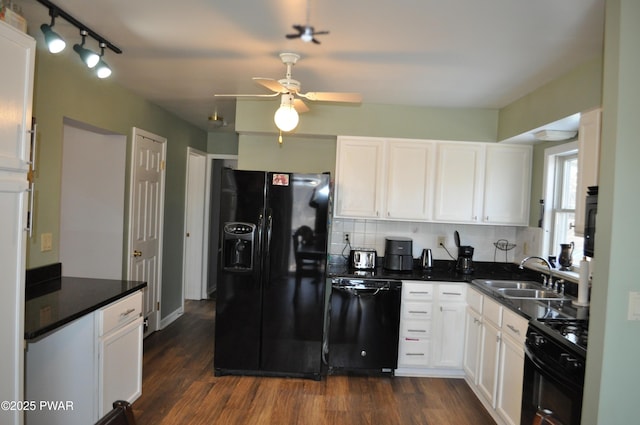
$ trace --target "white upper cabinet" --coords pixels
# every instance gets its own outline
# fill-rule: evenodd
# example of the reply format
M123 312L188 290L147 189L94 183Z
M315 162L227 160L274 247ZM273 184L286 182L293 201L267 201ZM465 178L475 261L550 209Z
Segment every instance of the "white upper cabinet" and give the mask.
M532 149L530 146L500 145L486 145L485 177L482 221L486 223L512 225L527 225L529 218Z
M527 225L529 216L531 160L531 146L489 144L485 143L355 137L339 136L337 147L335 207L335 217L483 224Z
M438 221L476 223L480 221L484 167L484 145L479 143L449 142L440 142L437 149L437 170L435 196L435 206L434 219Z
M601 109L598 108L581 114L578 138L578 177L576 198L575 219L575 226L574 230L576 235L583 236L585 224L585 202L587 191L589 186L598 186L599 172L600 139L601 127Z
M428 220L431 214L432 186L435 148L433 142L421 140L389 139L354 137L342 137L338 138L336 188L336 216L341 217L390 219L399 220Z
M350 137L338 137L336 169L336 184L335 191L336 205L335 216L362 218L379 218L383 204L384 172L383 168L385 140L381 139Z
M435 162L435 143L421 140L402 141L398 140L389 140L387 147L387 181L385 211L387 219L404 219L427 220L431 218L433 192L433 181Z
M0 141L0 169L20 171L28 170L29 152L29 145L28 140L31 127L31 109L35 51L35 40L29 36L8 25L3 22L0 26L0 45L2 61L2 84L0 84Z

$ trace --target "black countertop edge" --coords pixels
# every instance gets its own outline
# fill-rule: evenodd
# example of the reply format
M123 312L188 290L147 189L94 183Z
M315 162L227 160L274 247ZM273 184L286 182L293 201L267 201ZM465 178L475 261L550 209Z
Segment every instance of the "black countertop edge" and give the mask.
M67 324L146 287L147 282L122 280L81 278L71 277L61 277L57 279L45 281L29 288L30 295L27 299L25 305L25 330L24 337L27 342L34 342L46 336Z
M517 264L509 263L481 262L474 262L474 273L466 274L458 273L455 269L455 261L443 260L435 260L433 269L425 270L418 268L404 272L389 271L379 267L374 270L363 271L350 269L346 264L330 265L328 273L329 277L364 278L431 281L458 282L466 282L486 295L525 318L529 320L542 318L547 315L553 315L559 313L571 317L588 316L588 309L572 306L570 302L527 300L517 300L501 297L483 285L474 283L473 279L490 279L497 280L506 279L541 281L540 272L529 269L520 270ZM568 293L568 295L577 295Z

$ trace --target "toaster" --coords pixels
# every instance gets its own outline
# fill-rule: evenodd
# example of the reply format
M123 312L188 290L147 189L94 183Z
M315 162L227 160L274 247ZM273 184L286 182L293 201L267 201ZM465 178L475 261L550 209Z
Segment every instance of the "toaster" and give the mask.
M351 249L349 256L349 264L351 268L359 270L368 270L376 268L377 253L375 249L362 248L358 249Z

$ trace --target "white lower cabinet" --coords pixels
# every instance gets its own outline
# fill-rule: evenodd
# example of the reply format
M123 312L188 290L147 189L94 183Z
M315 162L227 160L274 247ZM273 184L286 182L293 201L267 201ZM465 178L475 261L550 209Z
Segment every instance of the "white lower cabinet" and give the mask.
M142 292L138 292L97 312L96 329L99 336L98 343L98 402L98 417L102 417L111 410L114 401L123 400L133 403L142 393L143 322L142 313Z
M516 425L520 423L520 419L524 365L524 343L528 320L504 307L491 298L484 295L472 288L468 288L465 333L464 367L466 380L496 421L500 424Z
M400 376L461 376L464 338L464 318L466 283L403 281L398 366L396 374Z
M125 400L132 402L140 396L142 375L142 293L138 291L99 310L88 314L36 341L30 341L27 345L25 367L25 400L37 400L38 409L25 411L25 422L29 425L84 425L94 423L111 409L114 400Z
M500 355L498 392L496 409L499 414L506 423L512 425L516 425L520 424L524 365L524 343L526 336L526 330L528 325L528 321L509 310L505 309L503 320L503 331L500 346Z

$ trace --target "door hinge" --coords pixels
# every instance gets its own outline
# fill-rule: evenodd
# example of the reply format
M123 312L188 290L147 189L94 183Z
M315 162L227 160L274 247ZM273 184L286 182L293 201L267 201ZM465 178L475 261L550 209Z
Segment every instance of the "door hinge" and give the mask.
M157 307L156 305L157 311L160 311L160 303L161 302L157 301Z
M166 163L165 160L161 160L160 167L161 170L164 171L166 167Z

